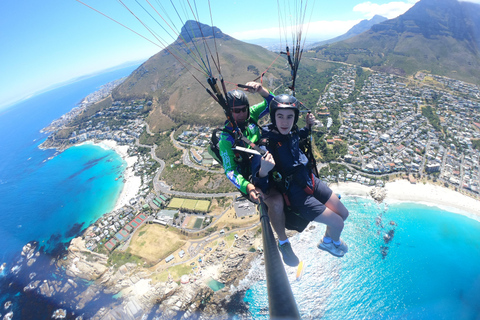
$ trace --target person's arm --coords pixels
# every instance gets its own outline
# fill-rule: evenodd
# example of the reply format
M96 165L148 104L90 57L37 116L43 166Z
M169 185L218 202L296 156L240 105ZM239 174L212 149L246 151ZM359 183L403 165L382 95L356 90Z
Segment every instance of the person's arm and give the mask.
M264 87L259 83L255 82L249 82L245 84L250 88L245 88L245 90L251 93L259 93L263 98L267 98L270 94L270 92Z
M264 99L264 101L250 107L250 116L254 121L258 121L261 118L269 114L269 106L270 102L275 96L264 87L260 84L255 82L248 82L246 85L254 89L244 89L252 93L259 93Z
M228 134L222 133L220 136L219 147L220 155L222 158L224 171L227 177L242 193L247 194L249 190L247 188L249 183L238 170L238 165L235 160L235 155L232 149L234 142L234 138Z
M305 121L305 127L299 130L299 135L301 138L305 138L310 134L311 128L315 122L315 117L312 113L308 112Z
M252 160L252 175L254 184L264 193L268 190L269 184L268 173L275 167L275 162L271 153L267 152L264 156L255 156Z
M311 128L315 123L315 116L310 112L308 112L306 116L305 123L305 127L306 129L311 130Z

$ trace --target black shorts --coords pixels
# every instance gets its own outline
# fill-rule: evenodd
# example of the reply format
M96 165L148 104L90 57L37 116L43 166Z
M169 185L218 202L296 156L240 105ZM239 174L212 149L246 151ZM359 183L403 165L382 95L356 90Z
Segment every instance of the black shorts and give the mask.
M298 186L292 185L289 190L288 195L291 206L294 212L298 213L301 217L309 221L312 221L318 216L324 212L326 208L325 204L330 198L333 192L327 185L318 178L314 177L315 184L313 196L308 194Z

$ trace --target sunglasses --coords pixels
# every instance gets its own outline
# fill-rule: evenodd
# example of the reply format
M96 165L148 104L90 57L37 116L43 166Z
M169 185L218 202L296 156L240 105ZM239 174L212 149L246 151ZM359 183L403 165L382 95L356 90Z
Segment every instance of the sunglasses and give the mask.
M246 106L242 108L232 108L232 112L234 113L238 113L245 112L247 111L247 107Z

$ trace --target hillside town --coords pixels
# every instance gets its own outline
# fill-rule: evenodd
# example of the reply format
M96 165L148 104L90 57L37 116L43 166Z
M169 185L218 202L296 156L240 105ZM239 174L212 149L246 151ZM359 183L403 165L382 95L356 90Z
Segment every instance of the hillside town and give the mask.
M419 178L426 177L460 189L474 196L478 195L480 183L480 154L471 141L480 138L480 120L477 111L480 106L480 91L478 87L459 81L422 73L417 74L415 81L372 71L360 90L356 89L357 69L352 66L342 66L336 70L331 82L319 99L315 113L319 124L314 130L324 130L327 144L331 147L336 143L347 144L348 152L336 161L344 168L335 175L321 176L328 181L350 181L381 188L391 175L408 174L413 183ZM129 205L106 214L99 220L86 236L88 249L95 250L101 243L109 252L122 244L137 226L147 219L175 227L181 227L185 215L179 210L167 210L169 195L155 192L152 181L158 170L158 163L147 153L138 153L138 139L146 127L145 118L151 105L150 101L139 101L133 100L128 103L116 101L112 106L96 112L79 125L68 137L68 144L75 144L90 140L98 141L111 139L122 145L130 146L128 153L139 157L133 168L135 175L141 176L142 185L136 197L131 199ZM221 169L220 165L207 153L212 128L205 126L192 126L179 134L176 143L189 150L190 159L183 161L189 166ZM93 103L104 97L106 93L102 93L85 99L80 106L51 125L50 130L60 128L71 121ZM423 107L432 106L444 132L438 131L422 113ZM338 119L334 119L329 110L337 106L341 108ZM338 130L331 125L339 122Z
M319 125L329 129L333 122L328 108L340 105L342 110L339 119L340 125L337 133L326 130L326 142L333 147L335 142L346 143L348 147L348 153L338 160L348 168L334 177L323 177L331 181L351 181L369 185L383 186L385 176L399 173L414 174L419 178L426 175L457 187L476 195L479 193L480 178L479 151L473 147L472 139L480 139L480 117L477 112L480 106L480 90L477 86L460 81L422 73L417 74L415 81L376 72L372 72L357 95L354 101L350 101L355 90L356 68L352 66L344 66L338 69L332 81L319 99L316 117L323 123ZM195 127L179 136L178 140L191 145L196 154L201 154L201 149L208 145L209 136L207 127ZM437 131L422 113L422 107L434 106L442 127L446 128L447 133ZM202 157L194 157L198 164L202 163ZM211 165L208 159L207 165Z

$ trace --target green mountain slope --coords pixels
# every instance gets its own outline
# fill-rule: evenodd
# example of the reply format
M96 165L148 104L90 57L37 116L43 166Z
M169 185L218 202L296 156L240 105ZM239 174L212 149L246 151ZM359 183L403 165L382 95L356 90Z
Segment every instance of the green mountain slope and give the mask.
M404 14L398 17L373 26L370 30L347 40L315 49L318 58L357 64L377 70L402 75L412 75L421 70L426 70L434 74L446 76L474 83L480 84L480 57L479 53L480 27L480 5L452 0L422 0Z
M187 63L190 63L197 68L190 55L181 63L173 56L180 52L184 52L187 47L183 40L190 44L194 41L203 48L203 41L198 28L194 30L196 38L192 40L191 34L185 32L191 28L183 26L181 37L166 49L153 56L130 75L126 81L112 93L114 100L125 100L139 98L152 99L154 108L148 120L153 131L164 129L170 125L184 123L209 124L218 124L223 122L225 118L222 108L210 96L202 85L195 80L194 75L204 86L209 87L205 76ZM203 33L209 48L213 51L212 53L216 58L215 46L218 50L222 77L227 83L227 90L235 89L237 83L243 84L256 78L277 58L277 54L268 51L258 46L242 42L222 33L219 29L215 27L215 40L212 33ZM285 58L279 58L268 70L263 79L265 85L269 88L273 88L282 82L281 78L288 76L290 70L285 67ZM210 60L214 76L218 78L219 74ZM257 95L251 95L251 103L259 102ZM202 24L202 28L213 29L208 26Z

